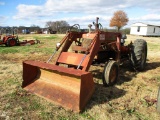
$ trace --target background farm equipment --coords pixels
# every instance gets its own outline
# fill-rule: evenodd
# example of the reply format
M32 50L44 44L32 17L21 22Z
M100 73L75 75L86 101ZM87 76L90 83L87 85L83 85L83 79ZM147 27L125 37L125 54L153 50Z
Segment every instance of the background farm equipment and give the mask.
M18 46L20 46L31 45L36 44L41 42L38 40L27 40L19 41L18 36L10 35L5 35L2 39L1 41L1 35L0 38L0 45L1 45L5 44L7 47Z
M26 40L20 41L18 37L19 36L14 34L16 33L17 35L17 29L8 29L10 28L6 29L5 34L6 35L1 36L0 34L0 45L6 45L7 47L18 46L32 45L37 43L41 43L40 42L39 40Z
M119 66L122 62L126 61L130 61L131 65L137 70L143 70L145 66L146 62L147 52L147 45L146 41L140 39L136 40L125 46L124 44L126 37L120 33L116 32L105 32L101 29L102 27L97 18L95 23L93 24L95 27L95 31L91 30L91 25L89 25L89 32L80 32L80 30L76 31L69 30L64 38L58 43L57 42L56 48L53 54L46 63L42 62L28 60L23 62L23 80L22 87L26 90L57 104L75 111L79 111L83 110L94 91L94 85L92 73L88 72L91 65L97 65L103 64L104 69L102 78L104 86L108 86L113 85L117 82L118 78L119 70ZM54 63L52 64L49 63L54 56L58 50L60 50L59 54ZM75 24L73 27L78 26L79 29L79 24Z

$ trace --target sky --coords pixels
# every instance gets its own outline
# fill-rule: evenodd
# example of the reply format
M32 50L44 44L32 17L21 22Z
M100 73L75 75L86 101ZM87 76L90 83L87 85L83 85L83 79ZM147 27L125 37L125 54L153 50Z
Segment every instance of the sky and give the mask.
M78 24L83 28L87 28L88 24L92 24L92 22L96 20L96 17L99 17L99 22L102 24L103 28L110 28L109 26L110 20L113 16L114 12L118 10L123 10L127 15L129 19L129 20L128 24L124 27L130 27L133 23L137 22L141 22L151 24L160 25L160 0L0 0L0 26L11 26L9 27L16 26L24 26L28 27L34 25L40 26L41 27L45 27L47 21L57 21L64 20L70 24L68 25Z

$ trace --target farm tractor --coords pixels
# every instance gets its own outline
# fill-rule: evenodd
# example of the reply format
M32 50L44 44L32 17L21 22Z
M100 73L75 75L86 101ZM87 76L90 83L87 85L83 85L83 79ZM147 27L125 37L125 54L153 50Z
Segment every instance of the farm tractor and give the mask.
M56 48L50 58L45 62L35 61L29 60L23 61L23 78L22 87L26 90L48 100L65 108L70 109L74 111L79 112L83 110L94 92L95 86L92 74L89 70L90 66L96 64L104 64L103 66L104 68L102 78L104 86L112 86L117 82L118 78L119 71L119 67L121 63L128 60L131 64L136 70L140 71L144 69L146 63L147 51L147 41L140 39L135 40L134 42L127 45L124 45L125 40L126 36L118 32L104 32L101 25L98 21L99 18L97 18L93 25L95 26L95 30L91 28L91 23L89 26L89 32L81 32L80 30L74 31L71 29L67 32L65 37L58 43L56 44ZM79 28L79 24L75 24L72 28ZM49 63L54 56L55 62Z
M14 31L13 34L6 34L6 35L2 37L2 40L0 35L0 45L1 45L5 44L7 47L17 46L21 46L30 45L37 43L41 43L40 42L39 40L27 40L19 41L18 35L14 35Z

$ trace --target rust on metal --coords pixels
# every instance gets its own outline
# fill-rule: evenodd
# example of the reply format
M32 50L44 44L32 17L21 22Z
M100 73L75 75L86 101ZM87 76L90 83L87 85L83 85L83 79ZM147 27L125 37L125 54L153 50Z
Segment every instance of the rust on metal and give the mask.
M19 43L20 46L32 45L40 43L40 41L38 40L24 40L20 42Z
M66 68L59 66L57 66L46 63L31 61L24 61L23 64L23 82L22 87L26 90L35 94L39 96L47 99L50 101L69 109L71 109L78 112L82 110L92 95L94 91L94 87L93 78L91 73L79 70Z
M87 48L86 48L82 46L72 46L72 50L75 51L80 51L84 52L87 51Z
M57 61L57 62L62 63L74 65L78 65L82 59L84 55L83 54L71 53L66 52L62 52L58 60Z

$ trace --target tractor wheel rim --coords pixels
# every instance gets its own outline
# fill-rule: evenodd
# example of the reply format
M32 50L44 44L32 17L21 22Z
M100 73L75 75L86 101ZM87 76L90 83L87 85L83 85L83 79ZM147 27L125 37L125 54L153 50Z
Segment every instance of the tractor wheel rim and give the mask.
M115 81L116 77L116 74L117 72L115 67L111 69L110 80L111 83Z
M15 41L13 40L11 40L10 43L11 46L14 46L15 45Z

